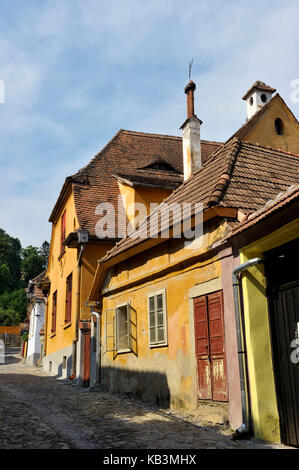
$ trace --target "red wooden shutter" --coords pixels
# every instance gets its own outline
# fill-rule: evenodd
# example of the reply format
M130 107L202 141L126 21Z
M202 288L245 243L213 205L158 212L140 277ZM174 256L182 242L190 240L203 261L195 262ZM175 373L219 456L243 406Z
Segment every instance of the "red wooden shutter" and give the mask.
M196 354L199 386L198 390L200 399L212 399L211 380L210 372L209 353L209 336L208 325L207 302L207 298L204 296L194 299L194 314L195 328Z
M227 401L228 398L227 387L226 366L224 344L224 333L223 310L223 302L222 291L218 291L218 292L208 295L208 311L209 325L210 347L211 374L212 382L212 399L216 401Z
M66 300L65 319L65 323L69 323L71 322L72 304L72 274L71 274L67 277L66 284Z
M57 302L57 291L55 291L52 297L52 327L51 329L52 333L56 332L56 320Z
M63 251L64 247L63 243L65 239L66 235L66 211L64 211L64 212L61 219L61 252Z
M223 304L222 290L211 294L202 296L194 299L195 344L195 350L197 362L198 374L198 393L200 399L211 399L215 401L227 401L228 399L224 339Z

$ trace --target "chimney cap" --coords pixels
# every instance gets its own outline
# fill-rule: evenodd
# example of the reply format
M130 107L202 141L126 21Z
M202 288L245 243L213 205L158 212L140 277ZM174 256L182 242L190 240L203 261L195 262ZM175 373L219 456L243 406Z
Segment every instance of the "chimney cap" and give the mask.
M189 91L193 90L193 92L196 88L196 85L191 79L188 84L186 86L184 90L184 91L187 95L189 92Z
M259 80L257 80L248 90L242 98L244 100L246 100L248 96L255 88L261 90L268 92L269 92L272 94L277 90L275 89L263 82Z

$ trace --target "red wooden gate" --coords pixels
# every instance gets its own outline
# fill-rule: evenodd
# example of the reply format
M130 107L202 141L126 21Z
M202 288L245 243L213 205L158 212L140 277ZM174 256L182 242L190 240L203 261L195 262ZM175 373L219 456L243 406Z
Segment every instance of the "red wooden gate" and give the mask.
M198 393L200 399L208 399L216 401L228 401L226 369L224 345L223 301L222 290L212 294L201 296L194 299L195 344L195 351L197 360L198 380Z

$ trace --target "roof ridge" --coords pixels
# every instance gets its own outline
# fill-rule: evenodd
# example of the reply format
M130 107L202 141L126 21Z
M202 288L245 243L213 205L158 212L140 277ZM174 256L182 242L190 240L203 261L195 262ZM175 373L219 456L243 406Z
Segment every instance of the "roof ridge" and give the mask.
M225 143L220 141L215 141L211 140L201 139L201 142L204 142L211 145L215 144L218 145L222 145Z
M121 129L121 132L126 133L132 135L140 136L144 137L155 138L165 138L173 140L180 140L183 138L180 136L176 136L164 134L150 133L139 131L133 131L129 130Z
M210 206L214 205L218 205L223 197L226 190L230 182L233 171L237 157L242 147L242 142L239 138L234 141L234 147L232 150L227 162L226 171L223 172L215 186L208 201L207 205Z
M163 138L174 140L182 140L182 137L169 134L161 134L148 132L136 131L121 129L120 131L123 133L127 133L127 134L146 137L153 138L158 138L165 139ZM206 139L201 139L201 142L204 142L205 144L212 145L216 144L217 145L223 145L223 142L219 141L212 140Z

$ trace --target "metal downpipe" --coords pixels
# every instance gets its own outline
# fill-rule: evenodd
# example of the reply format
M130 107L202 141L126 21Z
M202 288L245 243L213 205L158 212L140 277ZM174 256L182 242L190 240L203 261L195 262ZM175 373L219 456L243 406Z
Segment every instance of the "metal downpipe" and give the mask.
M93 387L99 385L100 381L100 373L101 357L100 336L100 328L101 314L97 312L93 311L90 313L97 318L96 335L96 369L95 380L93 384L90 385L93 386Z
M80 299L81 277L81 270L82 258L85 246L83 243L80 247L80 251L78 259L77 270L77 278L76 295L76 299L75 322L75 336L72 345L72 367L71 374L69 378L72 380L76 378L77 354L78 331L78 327L80 312Z
M249 401L248 390L246 390L247 363L246 358L245 337L243 311L240 307L240 301L239 301L241 282L241 275L244 270L263 262L262 258L253 258L235 268L232 274L232 279L234 302L236 325L238 356L241 395L242 413L242 424L231 437L234 439L241 439L247 437L251 431L251 420L249 414L250 405Z

